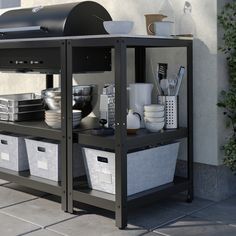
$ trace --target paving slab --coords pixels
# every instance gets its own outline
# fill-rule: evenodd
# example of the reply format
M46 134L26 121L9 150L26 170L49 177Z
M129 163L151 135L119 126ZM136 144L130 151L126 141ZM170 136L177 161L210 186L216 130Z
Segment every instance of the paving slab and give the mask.
M33 195L37 197L42 197L48 194L44 192L43 192L33 189L29 188L13 183L8 183L4 185L4 187L12 189L26 193Z
M25 233L30 232L39 228L39 227L36 226L27 222L25 222L13 217L0 213L0 235L3 236L13 236L20 235Z
M192 215L194 216L202 218L219 222L224 224L228 224L236 226L236 196L233 196L233 197L218 203L214 205L202 210L195 213Z
M72 218L77 216L67 213L63 212L61 209L61 205L62 204L51 201L44 199L41 198L34 200L10 207L2 209L2 211L13 216L18 217L24 220L31 222L40 226L43 227L68 219Z
M145 207L134 210L129 213L129 223L136 226L142 227L148 230L150 230L159 226L167 222L172 221L180 217L182 217L186 215L182 212L175 210L164 208L157 204L158 205L154 205L147 207Z
M52 231L41 229L42 230L38 230L24 235L27 236L62 236L62 234L59 234Z
M163 236L163 234L161 234L154 232L149 232L143 235L141 236Z
M13 189L7 188L3 186L0 186L0 208L7 207L12 205L21 203L22 202L31 200L36 198L36 197L30 194L29 194L19 191Z
M129 236L146 236L147 232L148 231L137 226L129 225L128 225L127 229L123 230L119 230L115 225L115 220L111 218L102 216L94 214L90 214L86 213L88 214L82 214L80 215L76 218L68 220L50 227L48 228L53 230L56 232L71 236L85 235L94 236Z
M185 236L183 235L190 236L235 236L236 234L236 227L232 227L228 225L222 224L204 219L196 217L187 216L187 217L181 219L175 222L158 229L154 231L163 235L170 236Z
M186 195L182 194L176 194L178 195L173 195L173 196L165 200L162 200L159 202L160 206L167 208L168 208L179 211L184 213L189 214L198 210L203 209L211 205L215 204L215 202L199 198L193 198L195 199L191 202L193 203L187 203L186 200Z
M0 179L0 185L4 185L2 184L10 183L8 181Z

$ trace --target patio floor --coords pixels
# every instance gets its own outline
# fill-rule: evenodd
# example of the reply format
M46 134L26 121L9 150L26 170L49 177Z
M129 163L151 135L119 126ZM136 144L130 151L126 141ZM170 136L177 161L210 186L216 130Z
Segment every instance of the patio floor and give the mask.
M177 195L149 207L141 208L130 212L129 217L129 224L126 230L120 231L115 227L114 216L108 212L96 209L85 210L77 209L75 215L64 213L61 209L56 197L22 187L12 183L8 183L0 180L0 236L7 236L25 235L30 236L58 236L62 235L73 236L136 236L158 236L162 235L167 236L196 236L213 236L236 236L236 196L221 202L213 202L201 199L195 199L192 204L185 203L183 195Z

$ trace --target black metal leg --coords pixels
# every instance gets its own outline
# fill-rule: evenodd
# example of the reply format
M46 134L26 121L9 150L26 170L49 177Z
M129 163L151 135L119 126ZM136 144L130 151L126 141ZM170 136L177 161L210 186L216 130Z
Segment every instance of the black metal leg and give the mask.
M66 119L65 119L67 111L67 105L66 88L66 84L67 78L66 80L67 75L66 62L66 41L62 42L61 51L61 81L62 99L61 103L62 127L62 133L61 152L61 167L62 177L61 181L62 189L62 198L61 196L62 209L63 211L67 211L67 162L66 157L67 153L66 138L67 137L66 132Z
M126 139L127 135L126 126L126 120L127 98L127 93L126 89L127 83L127 64L126 45L122 40L118 40L115 46L115 86L116 90L115 107L115 120L116 126L115 135L115 139L116 169L115 167L116 173L116 207L115 211L116 217L116 226L123 230L127 225L127 154Z
M193 61L192 42L188 44L187 51L187 82L188 86L187 91L187 97L188 101L187 105L188 123L188 174L189 186L187 198L187 202L192 202L194 196L193 181Z
M73 130L72 123L73 119L72 110L72 87L73 83L72 82L72 72L73 74L72 67L72 51L71 42L67 40L67 119L67 169L67 189L68 193L67 197L68 211L69 213L73 213L73 195L72 197L73 189Z
M49 88L53 88L53 74L46 74L46 88L48 89Z
M135 79L136 83L141 83L145 82L146 78L146 48L144 47L136 47L135 50Z

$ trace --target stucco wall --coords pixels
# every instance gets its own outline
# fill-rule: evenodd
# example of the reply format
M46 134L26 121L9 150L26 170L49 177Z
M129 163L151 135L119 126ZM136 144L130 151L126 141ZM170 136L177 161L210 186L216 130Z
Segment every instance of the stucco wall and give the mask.
M194 42L194 153L195 161L202 163L216 165L220 164L218 149L218 120L219 112L216 107L218 92L218 79L217 32L217 0L206 0L202 1L194 0L190 0L193 6L193 15L196 25L197 36ZM132 33L136 34L146 34L144 14L149 13L154 13L158 11L162 2L161 0L127 0L123 1L111 0L96 0L100 3L108 10L113 18L117 20L126 19L132 20L136 23ZM17 76L13 74L6 77L12 76L12 80L7 80L5 75L1 74L1 83L0 92L18 91L19 92L25 91L25 87L29 91L40 91L45 85L44 80L38 75ZM175 73L179 65L186 65L185 49L174 49L172 50L160 49L158 50L149 50L147 64L148 69L147 76L149 81L152 81L152 76L150 64L150 57L154 63L166 61L170 64L170 72ZM29 7L41 5L56 4L60 3L75 2L70 0L29 0L21 2L23 7ZM74 78L78 83L92 83L94 80L94 75L81 75ZM112 73L108 73L95 75L97 83L101 85L104 83L104 78L106 78L106 82L112 80ZM173 1L177 19L181 13L185 0ZM186 105L181 97L181 124L186 124ZM134 79L134 73L130 65L128 73L129 82ZM133 51L130 50L129 55L130 57L128 61L129 65L134 64L132 59ZM186 95L186 86L182 87L182 97ZM182 157L184 160L184 148L182 148ZM34 77L33 83L29 78Z

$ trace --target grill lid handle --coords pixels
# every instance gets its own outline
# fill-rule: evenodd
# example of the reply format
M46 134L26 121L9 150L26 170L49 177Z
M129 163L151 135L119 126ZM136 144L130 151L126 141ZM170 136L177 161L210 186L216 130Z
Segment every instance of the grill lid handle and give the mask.
M49 30L45 27L39 26L29 26L25 27L21 27L5 28L1 28L0 31L0 36L4 36L7 33L21 32L34 31L43 31L47 33L48 31Z

